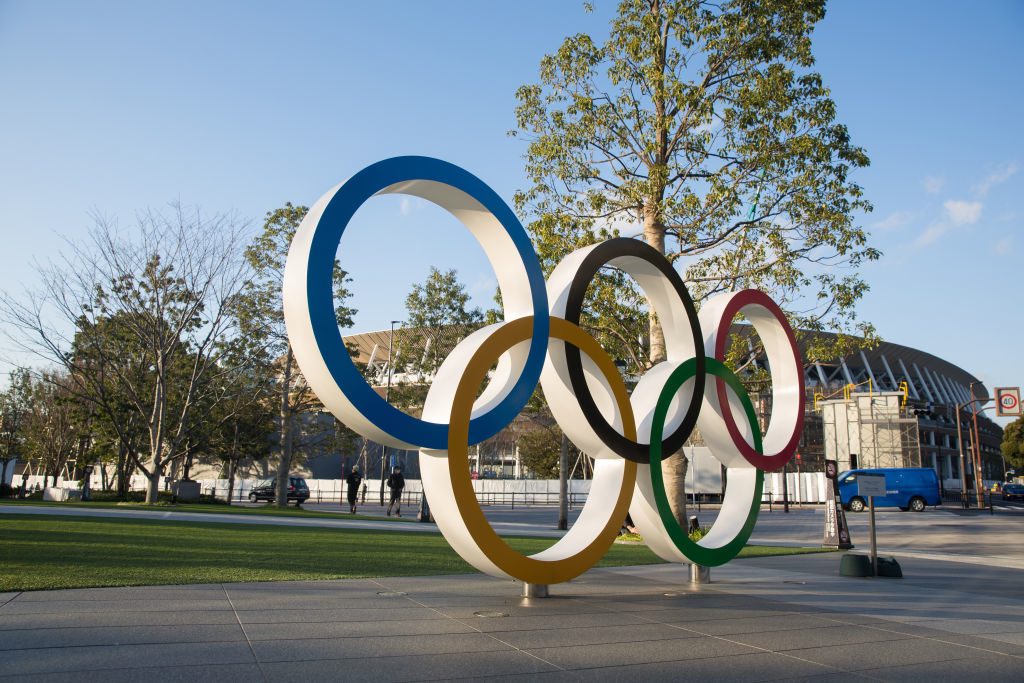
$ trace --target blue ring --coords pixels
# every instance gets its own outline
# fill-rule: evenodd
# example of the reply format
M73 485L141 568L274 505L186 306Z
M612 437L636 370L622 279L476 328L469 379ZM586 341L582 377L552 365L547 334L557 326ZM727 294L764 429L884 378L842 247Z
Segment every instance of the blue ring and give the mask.
M428 422L409 416L386 402L367 384L354 365L344 345L335 317L332 276L336 251L344 231L355 212L366 200L381 190L396 183L413 180L435 181L458 189L482 204L499 222L513 242L524 264L531 291L534 321L531 344L523 372L507 396L489 411L472 419L469 426L469 444L475 444L494 436L513 421L528 401L538 382L545 358L550 326L546 287L539 261L526 231L511 209L491 188L469 172L453 164L429 157L405 156L382 160L358 172L338 190L327 204L315 229L310 248L307 269L307 295L310 320L320 355L341 392L365 418L394 437L422 448L443 449L447 447L448 424Z

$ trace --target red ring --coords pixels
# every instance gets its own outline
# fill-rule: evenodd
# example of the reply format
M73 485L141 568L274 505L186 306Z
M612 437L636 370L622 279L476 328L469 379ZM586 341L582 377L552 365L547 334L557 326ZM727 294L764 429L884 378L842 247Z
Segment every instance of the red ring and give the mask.
M797 370L799 399L794 431L788 443L775 454L760 453L747 444L732 415L725 383L716 378L716 388L723 419L733 442L740 454L753 466L770 472L781 470L796 452L802 432L804 417L805 389L801 356L792 330L783 312L774 301L761 291L748 289L736 293L729 301L722 312L717 331L714 354L717 360L724 361L725 344L728 337L733 318L744 307L752 304L764 308L780 322L790 344ZM770 421L768 432L772 427Z

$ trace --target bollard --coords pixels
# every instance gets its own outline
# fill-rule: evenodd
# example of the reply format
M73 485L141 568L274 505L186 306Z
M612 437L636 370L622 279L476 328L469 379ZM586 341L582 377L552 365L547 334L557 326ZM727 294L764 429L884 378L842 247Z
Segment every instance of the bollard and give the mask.
M689 564L689 582L692 584L707 584L711 583L710 574L710 567L696 564Z
M541 584L523 583L523 589L522 596L528 598L545 598L549 597L548 586L547 584Z

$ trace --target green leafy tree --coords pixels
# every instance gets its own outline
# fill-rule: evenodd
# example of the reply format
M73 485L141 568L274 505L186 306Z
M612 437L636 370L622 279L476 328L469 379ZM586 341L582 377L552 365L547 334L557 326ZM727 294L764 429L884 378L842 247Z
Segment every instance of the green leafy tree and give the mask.
M529 422L530 430L522 433L518 436L517 443L521 463L533 475L542 479L560 478L560 459L563 442L563 434L560 428L551 420L534 419ZM570 461L579 455L579 451L567 443L569 447L567 455ZM576 475L581 477L584 469L580 468Z
M1001 448L1003 455L1008 463L1015 469L1018 474L1024 471L1024 416L1016 420L1005 427L1003 431L1003 439L1001 444Z
M107 467L113 467L113 479L119 499L127 501L132 476L138 468L146 436L146 419L123 389L124 385L133 386L137 394L148 395L153 389L150 358L138 345L128 326L121 324L121 315L94 319L83 316L77 321L78 329L65 365L70 368L65 389L91 408L92 417L90 431L93 452L99 465L104 487L108 485Z
M666 256L683 273L696 302L716 293L752 287L768 291L787 312L795 329L831 330L873 337L873 327L856 319L855 306L868 287L857 269L880 255L853 216L870 208L849 173L868 164L866 152L852 143L821 76L812 70L811 31L825 13L824 0L702 2L698 0L623 0L603 44L584 34L573 35L541 62L540 83L518 89L517 134L527 139L526 169L531 185L516 195L516 207L530 216L529 228L547 271L568 252L611 236L638 237ZM639 372L665 359L665 340L656 316L648 316L641 291L620 274L609 272L596 279L588 292L589 310L583 322L617 358L630 359ZM684 516L681 455L668 460L666 476L680 517ZM831 350L816 342L811 353L818 358L831 357ZM633 349L638 337L646 339L645 348Z
M464 284L459 281L455 270L451 269L443 272L432 266L424 283L414 285L406 301L408 335L405 342L416 350L408 350L413 355L405 361L418 372L426 374L434 373L454 346L483 321L483 315L479 308L468 308L469 297Z
M416 414L421 411L428 387L428 382L454 347L483 322L483 313L477 308L467 308L470 297L454 269L443 272L432 266L424 283L415 284L406 299L406 325L396 337L393 365L400 378L391 389L390 398L393 403L407 412Z
M219 461L228 481L227 501L232 499L238 467L245 460L260 461L270 456L276 424L274 373L263 349L253 347L253 341L244 336L239 336L226 345L222 353L222 363L239 366L229 375L233 380L222 387L222 394L206 422L208 433L205 445L207 452Z
M258 342L273 370L277 387L276 396L279 435L276 504L281 508L287 504L287 481L294 459L306 448L322 445L324 440L321 430L314 429L307 435L301 417L322 410L322 404L305 382L297 365L284 322L282 295L283 275L291 240L308 210L306 206L293 206L290 202L267 214L262 232L245 251L245 258L255 274L239 298L236 314L242 334ZM349 327L356 311L345 303L350 293L346 288L347 275L336 259L333 273L335 312L339 327Z

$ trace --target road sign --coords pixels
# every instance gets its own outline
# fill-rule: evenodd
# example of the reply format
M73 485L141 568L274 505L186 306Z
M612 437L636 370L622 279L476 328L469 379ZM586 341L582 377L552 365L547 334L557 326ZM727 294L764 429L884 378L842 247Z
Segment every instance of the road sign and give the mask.
M837 461L833 460L825 460L825 474L827 479L836 479L838 472Z
M870 496L875 496L884 497L886 494L885 474L875 474L857 473L858 494L863 497Z
M996 402L996 415L1002 417L1014 417L1023 415L1022 410L1019 387L994 387Z

